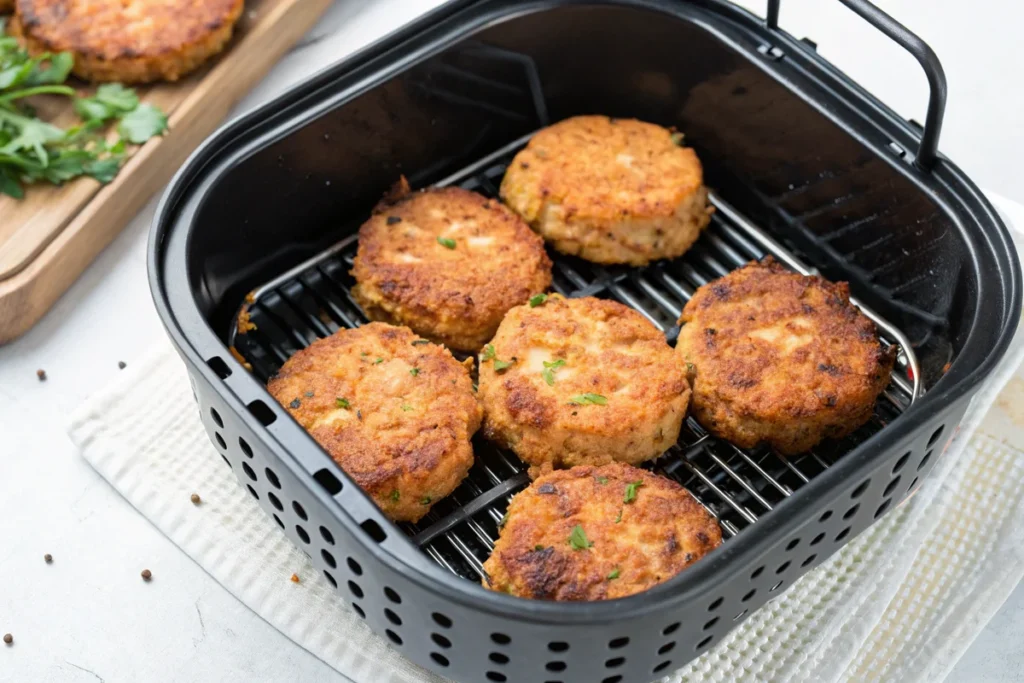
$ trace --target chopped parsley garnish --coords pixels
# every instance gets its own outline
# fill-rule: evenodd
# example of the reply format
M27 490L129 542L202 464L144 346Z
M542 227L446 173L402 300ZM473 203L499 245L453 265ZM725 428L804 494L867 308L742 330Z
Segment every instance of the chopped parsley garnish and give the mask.
M301 404L301 400L297 398L292 401L289 403L290 408L295 409L299 408Z
M417 376L420 372L420 370L418 367L414 367L409 370L409 372L413 377Z
M691 374L694 372L695 367L693 363L687 361L686 364L687 372Z
M539 552L544 550L545 548L545 546L541 545L535 545L534 550L534 551Z
M608 479L605 477L597 477L598 484L605 485L608 483Z
M551 362L544 361L543 364L544 368L542 375L546 383L550 386L554 386L554 372L559 368L565 365L566 361L563 359L559 359Z
M437 242L448 249L454 250L456 247L456 241L453 239L441 237L437 237Z
M612 572L608 574L607 579L609 580L613 580L619 578L620 574L620 570L617 566Z
M399 501L400 497L400 492L397 490L393 490L390 496L392 501L396 502Z
M306 391L305 393L304 391L304 396L308 398L312 398L314 396L314 392L312 391Z
M540 293L533 296L529 299L529 304L531 308L539 306L545 303L548 297L548 295L544 293Z
M419 340L416 340L411 343L413 346L420 345L425 345L431 343L427 340L421 339L417 339Z
M592 393L586 393L570 398L568 402L578 405L586 405L590 404L597 405L607 405L607 398L601 395Z
M431 504L432 500L431 496L426 496L421 500L421 504L426 506Z
M593 543L588 540L584 531L581 525L575 525L571 532L568 542L574 550L584 550L593 546Z
M620 508L618 515L615 521L616 524L621 523L622 519L623 508Z
M402 405L401 408L403 411L408 412L413 410L413 407L408 405Z
M382 358L377 358L374 362L374 364L380 364L384 362L384 359Z
M503 361L495 358L493 365L495 371L500 373L515 364L516 360L517 359L513 358L509 361Z
M678 146L682 146L684 139L684 134L680 132L673 132L670 136L671 141Z
M360 355L362 357L366 357L369 355L368 352L361 352Z
M638 489L644 485L642 479L628 484L625 491L624 503L628 504L635 500L637 496Z
M484 349L484 353L482 356L482 361L485 361L493 359L496 357L496 353L495 348L492 344L487 344Z
M351 405L349 401L346 398L338 397L336 399L336 406L340 408L346 409L350 409Z
M504 527L508 520L509 516L509 514L507 510L497 524L497 526L500 530L500 528Z

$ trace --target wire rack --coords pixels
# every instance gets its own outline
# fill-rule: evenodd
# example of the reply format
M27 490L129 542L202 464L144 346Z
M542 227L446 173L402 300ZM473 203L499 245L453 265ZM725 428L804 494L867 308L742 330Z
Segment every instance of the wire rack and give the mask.
M860 309L878 325L883 343L899 348L891 382L880 397L871 421L845 439L829 441L802 455L786 457L765 447L744 450L708 434L692 417L685 421L677 444L647 467L684 485L718 521L727 540L753 525L787 497L828 468L841 457L900 415L922 392L918 360L902 332L862 305ZM697 288L750 261L770 254L799 273L816 273L713 192L710 199L717 209L706 232L683 257L642 267L604 267L553 252L553 290L570 297L595 296L614 299L637 310L663 331L673 345L679 332L675 320ZM350 293L355 282L349 274L357 248L354 224L349 237L255 290L244 305L255 328L243 335L232 329L230 342L263 381L269 379L294 352L339 329L356 327L368 321ZM466 479L449 497L437 503L420 523L399 525L437 564L458 575L478 582L483 576L482 564L493 550L499 523L512 496L528 484L527 468L515 455L479 438L474 440L475 463ZM530 137L525 136L436 184L455 185L495 198L507 164Z

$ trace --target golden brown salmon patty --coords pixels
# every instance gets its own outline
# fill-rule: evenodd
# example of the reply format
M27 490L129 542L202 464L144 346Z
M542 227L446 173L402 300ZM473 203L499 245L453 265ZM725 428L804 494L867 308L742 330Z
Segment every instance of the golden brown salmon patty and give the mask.
M662 127L634 120L614 119L603 116L583 116L571 118L539 131L508 167L501 186L501 197L559 251L599 263L645 264L653 260L678 257L689 249L709 220L706 189L703 184L701 163L692 149L678 145L679 136Z
M231 38L234 26L243 11L244 0L16 0L16 12L9 28L31 54L68 51L74 55L73 73L86 80L143 83L161 80L176 81L220 52Z
M12 12L14 9L15 4L15 0L0 0L0 14L4 14Z
M484 435L510 449L529 465L534 477L552 468L603 464L615 461L638 463L657 457L676 442L690 396L685 363L668 345L662 333L637 312L621 304L595 298L565 299L554 295L541 305L516 307L508 313L493 340L480 356L479 395L485 409Z
M877 398L889 382L895 351L880 344L874 324L849 302L849 285L795 274L769 257L760 263L754 262L699 288L683 310L677 350L691 365L694 376L692 410L697 420L712 433L746 449L764 441L785 455L807 451L826 437L841 438L865 423L871 416Z
M470 374L472 359L461 365L448 350L419 338L407 328L373 322L356 329L343 329L294 354L269 383L268 390L375 502L391 520L417 522L435 502L450 494L466 476L474 460L470 439L481 423L481 409L474 394Z
M634 467L617 463L598 467L584 466L546 474L514 497L493 552L484 565L484 587L525 598L555 600L600 600L618 598L638 593L668 580L721 544L721 530L712 516L680 484Z
M469 191L453 187L406 194L408 185L400 186L398 201L384 201L360 230L358 251L352 273L358 282L352 293L371 319L407 325L422 335L456 349L476 352L491 338L508 310L551 286L551 264L541 240L520 218L498 202Z

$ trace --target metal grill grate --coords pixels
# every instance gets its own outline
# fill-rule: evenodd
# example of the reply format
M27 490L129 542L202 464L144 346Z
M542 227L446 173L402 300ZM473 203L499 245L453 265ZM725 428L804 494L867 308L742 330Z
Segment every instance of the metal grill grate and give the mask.
M744 450L709 435L693 418L686 419L677 444L648 467L683 484L718 520L727 540L755 523L775 506L903 412L922 393L918 362L904 334L863 306L862 310L878 324L884 342L900 348L891 382L879 400L871 421L843 440L827 442L807 453L787 458L766 447ZM717 196L711 195L717 210L707 231L684 257L642 268L605 267L555 253L553 289L566 296L597 296L615 299L639 311L674 341L679 331L675 322L696 288L768 253L803 275L815 272ZM264 382L296 351L343 327L355 327L368 321L350 294L354 281L349 274L357 248L355 224L348 238L255 290L246 305L256 329L242 335L233 330L230 341ZM434 561L455 574L478 582L483 575L482 564L493 549L499 523L512 495L529 484L526 468L516 456L478 438L474 442L476 461L467 478L450 497L437 503L420 523L399 525ZM530 136L526 136L442 181L437 185L457 185L495 198L508 161Z

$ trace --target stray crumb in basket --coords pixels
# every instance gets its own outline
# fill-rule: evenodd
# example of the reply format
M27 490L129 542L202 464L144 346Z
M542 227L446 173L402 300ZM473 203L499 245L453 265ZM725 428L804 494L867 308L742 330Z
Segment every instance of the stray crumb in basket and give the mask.
M37 378L38 376L39 381L44 381L47 379L47 375L46 371L42 369L38 369L36 372Z
M294 583L299 583L300 579L298 575L294 573L290 576L290 580Z
M230 346L229 350L233 357L248 371L252 371L252 366L241 354L234 346Z
M12 634L8 633L3 636L3 642L8 645L11 645L13 642L13 638Z
M51 554L48 553L44 555L44 561L48 564L52 563L53 559Z
M126 366L126 363L123 361L119 361L118 364L118 368L123 370Z
M942 369L942 373L945 374L948 372L951 367L951 362L947 362L943 367Z
M190 497L191 502L195 505L199 505L202 501L201 502L201 498L197 493L193 493Z
M143 580L148 582L152 579L152 574L150 570L149 569L145 569L141 571L141 576Z
M239 334L245 334L250 331L257 329L257 326L251 322L249 311L249 303L243 306L238 315L237 322L237 329Z

